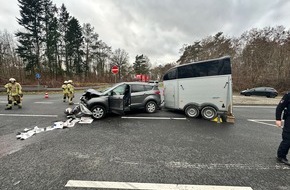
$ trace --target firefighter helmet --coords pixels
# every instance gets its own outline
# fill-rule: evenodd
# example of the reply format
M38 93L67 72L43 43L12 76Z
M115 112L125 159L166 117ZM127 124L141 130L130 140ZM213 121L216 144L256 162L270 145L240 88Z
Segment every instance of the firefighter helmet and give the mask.
M14 78L10 78L9 81L11 82L15 82L17 80Z

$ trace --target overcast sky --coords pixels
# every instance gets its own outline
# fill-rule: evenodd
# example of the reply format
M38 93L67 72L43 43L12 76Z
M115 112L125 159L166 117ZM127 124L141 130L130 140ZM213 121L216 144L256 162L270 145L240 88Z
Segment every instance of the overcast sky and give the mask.
M253 28L262 28L268 26L284 25L288 30L290 27L290 0L52 0L59 7L64 3L70 15L75 17L82 23L90 23L103 41L114 49L121 48L128 52L130 57L130 61L133 62L136 55L142 54L147 55L153 64L162 64L177 61L180 56L179 49L185 44L191 44L196 40L215 34L220 31L230 37L238 37L244 32ZM17 0L0 0L0 31L6 29L10 32L14 32L18 29L21 28L16 21L16 17L19 17L19 9Z

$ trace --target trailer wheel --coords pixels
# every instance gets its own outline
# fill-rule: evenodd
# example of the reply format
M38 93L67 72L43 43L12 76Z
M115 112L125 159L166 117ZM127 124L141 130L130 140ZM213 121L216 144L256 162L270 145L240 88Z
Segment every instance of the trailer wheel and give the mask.
M201 112L202 117L207 120L211 120L215 118L217 115L217 110L214 108L210 106L207 106L203 108Z
M186 107L185 112L186 116L190 117L191 118L197 118L198 117L200 113L199 109L195 106L191 105L190 105Z

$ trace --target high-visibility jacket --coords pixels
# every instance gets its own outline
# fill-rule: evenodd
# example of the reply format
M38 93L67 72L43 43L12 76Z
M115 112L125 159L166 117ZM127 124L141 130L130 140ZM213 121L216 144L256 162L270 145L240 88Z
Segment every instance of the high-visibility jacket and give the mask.
M63 84L62 86L63 92L63 94L68 94L68 88L67 84Z
M13 84L10 83L5 84L4 86L6 89L8 95L9 95L11 90L11 85Z
M67 84L68 93L73 94L74 94L74 86L71 84Z
M8 83L4 86L7 90L8 95L14 96L21 95L22 95L22 88L20 84L16 82L14 83Z

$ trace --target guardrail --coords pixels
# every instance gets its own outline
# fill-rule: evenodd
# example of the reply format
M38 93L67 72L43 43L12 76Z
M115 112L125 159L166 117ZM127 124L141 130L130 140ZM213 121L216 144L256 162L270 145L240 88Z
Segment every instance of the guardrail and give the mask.
M26 92L37 91L45 91L49 88L45 85L22 85L22 91ZM0 92L6 92L6 88L2 87L0 87Z
M24 93L27 92L37 92L54 91L62 91L62 88L61 87L57 88L48 88L47 86L43 85L22 85L22 90ZM75 90L83 90L91 88L96 89L98 89L102 87L100 86L95 86L93 87L75 87ZM6 92L6 89L4 87L0 87L0 92Z

